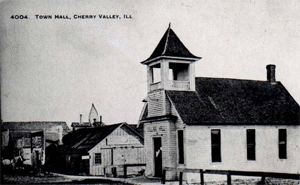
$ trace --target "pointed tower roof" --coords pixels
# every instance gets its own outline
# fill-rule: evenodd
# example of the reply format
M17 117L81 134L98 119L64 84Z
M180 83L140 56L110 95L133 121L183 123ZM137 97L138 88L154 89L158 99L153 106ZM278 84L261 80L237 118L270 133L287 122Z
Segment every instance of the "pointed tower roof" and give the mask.
M90 112L91 113L93 109L97 112L98 115L98 113L96 108L93 102L92 105Z
M150 57L146 60L141 62L142 64L146 64L154 60L161 58L188 58L193 60L197 59L196 60L201 59L201 57L198 57L192 54L184 45L180 40L173 30L171 28L170 24L168 28L159 43Z
M89 115L90 116L93 110L95 111L98 116L98 113L93 103L92 104L91 109Z

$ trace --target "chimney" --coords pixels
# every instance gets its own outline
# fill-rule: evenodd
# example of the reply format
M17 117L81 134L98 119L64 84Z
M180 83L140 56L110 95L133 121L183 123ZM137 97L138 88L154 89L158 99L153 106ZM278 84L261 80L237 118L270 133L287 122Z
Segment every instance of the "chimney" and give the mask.
M100 123L102 123L102 116L100 116Z
M63 135L63 129L61 124L60 126L58 126L59 140L59 145L62 145L63 143L63 139L62 141Z
M82 114L80 114L80 123L82 123Z
M275 84L276 83L275 72L276 65L272 64L270 64L266 66L267 72L267 79L271 84Z

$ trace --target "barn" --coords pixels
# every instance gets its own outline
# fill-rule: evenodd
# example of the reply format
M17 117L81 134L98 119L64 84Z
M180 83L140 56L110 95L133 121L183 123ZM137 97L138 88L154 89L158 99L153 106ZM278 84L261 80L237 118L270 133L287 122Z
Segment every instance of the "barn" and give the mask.
M283 84L275 79L275 65L267 65L267 80L263 81L251 80L216 78L195 77L195 63L202 58L194 55L184 46L173 30L169 27L150 57L141 63L147 66L147 74L148 90L147 97L142 101L146 103L141 113L139 127L144 127L145 151L147 164L145 174L149 177L162 177L162 170L166 167L180 169L236 170L249 172L253 171L287 173L300 173L300 141L299 106L283 85ZM199 174L185 173L183 178L190 183L199 182ZM167 171L166 179L178 179L179 174L175 171ZM205 175L207 179L217 180L218 176Z
M92 128L84 128L75 130L64 137L64 144L62 151L65 163L65 172L71 174L79 174L103 176L119 176L124 175L124 169L126 168L128 175L133 174L137 174L141 172L142 168L145 164L144 144L144 140L142 135L136 127L136 125L130 125L124 122L116 124L96 127Z

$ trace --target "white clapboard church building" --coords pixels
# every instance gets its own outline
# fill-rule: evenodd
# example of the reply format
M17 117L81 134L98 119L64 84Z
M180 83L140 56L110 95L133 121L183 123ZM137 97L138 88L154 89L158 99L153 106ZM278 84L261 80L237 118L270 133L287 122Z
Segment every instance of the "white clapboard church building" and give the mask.
M139 126L144 128L144 136L146 160L147 164L145 174L149 177L161 177L163 167L202 169L231 170L272 172L293 173L300 173L300 139L299 106L280 81L275 81L275 65L267 65L267 81L195 77L195 63L202 58L194 55L187 49L170 27L169 27L150 57L141 63L147 66L148 94L140 118ZM189 182L199 182L199 174L185 174L184 178ZM166 179L178 179L178 173L170 171L167 175Z

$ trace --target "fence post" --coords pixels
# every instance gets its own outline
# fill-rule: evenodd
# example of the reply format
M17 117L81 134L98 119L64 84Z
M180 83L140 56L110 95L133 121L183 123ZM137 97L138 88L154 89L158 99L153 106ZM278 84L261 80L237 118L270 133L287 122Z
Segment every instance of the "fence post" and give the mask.
M228 171L227 176L227 184L230 185L231 185L231 175L230 171Z
M127 167L128 166L124 165L124 178L127 178Z
M183 177L183 172L181 171L179 175L179 185L182 185Z
M200 169L200 181L201 185L204 185L204 176L203 171L204 170Z
M115 167L111 168L113 169L113 176L116 177L117 177L117 168Z
M165 184L166 178L166 171L167 170L163 169L162 179L161 180L161 184Z
M265 176L262 176L261 178L261 182L259 183L264 184L265 184Z

